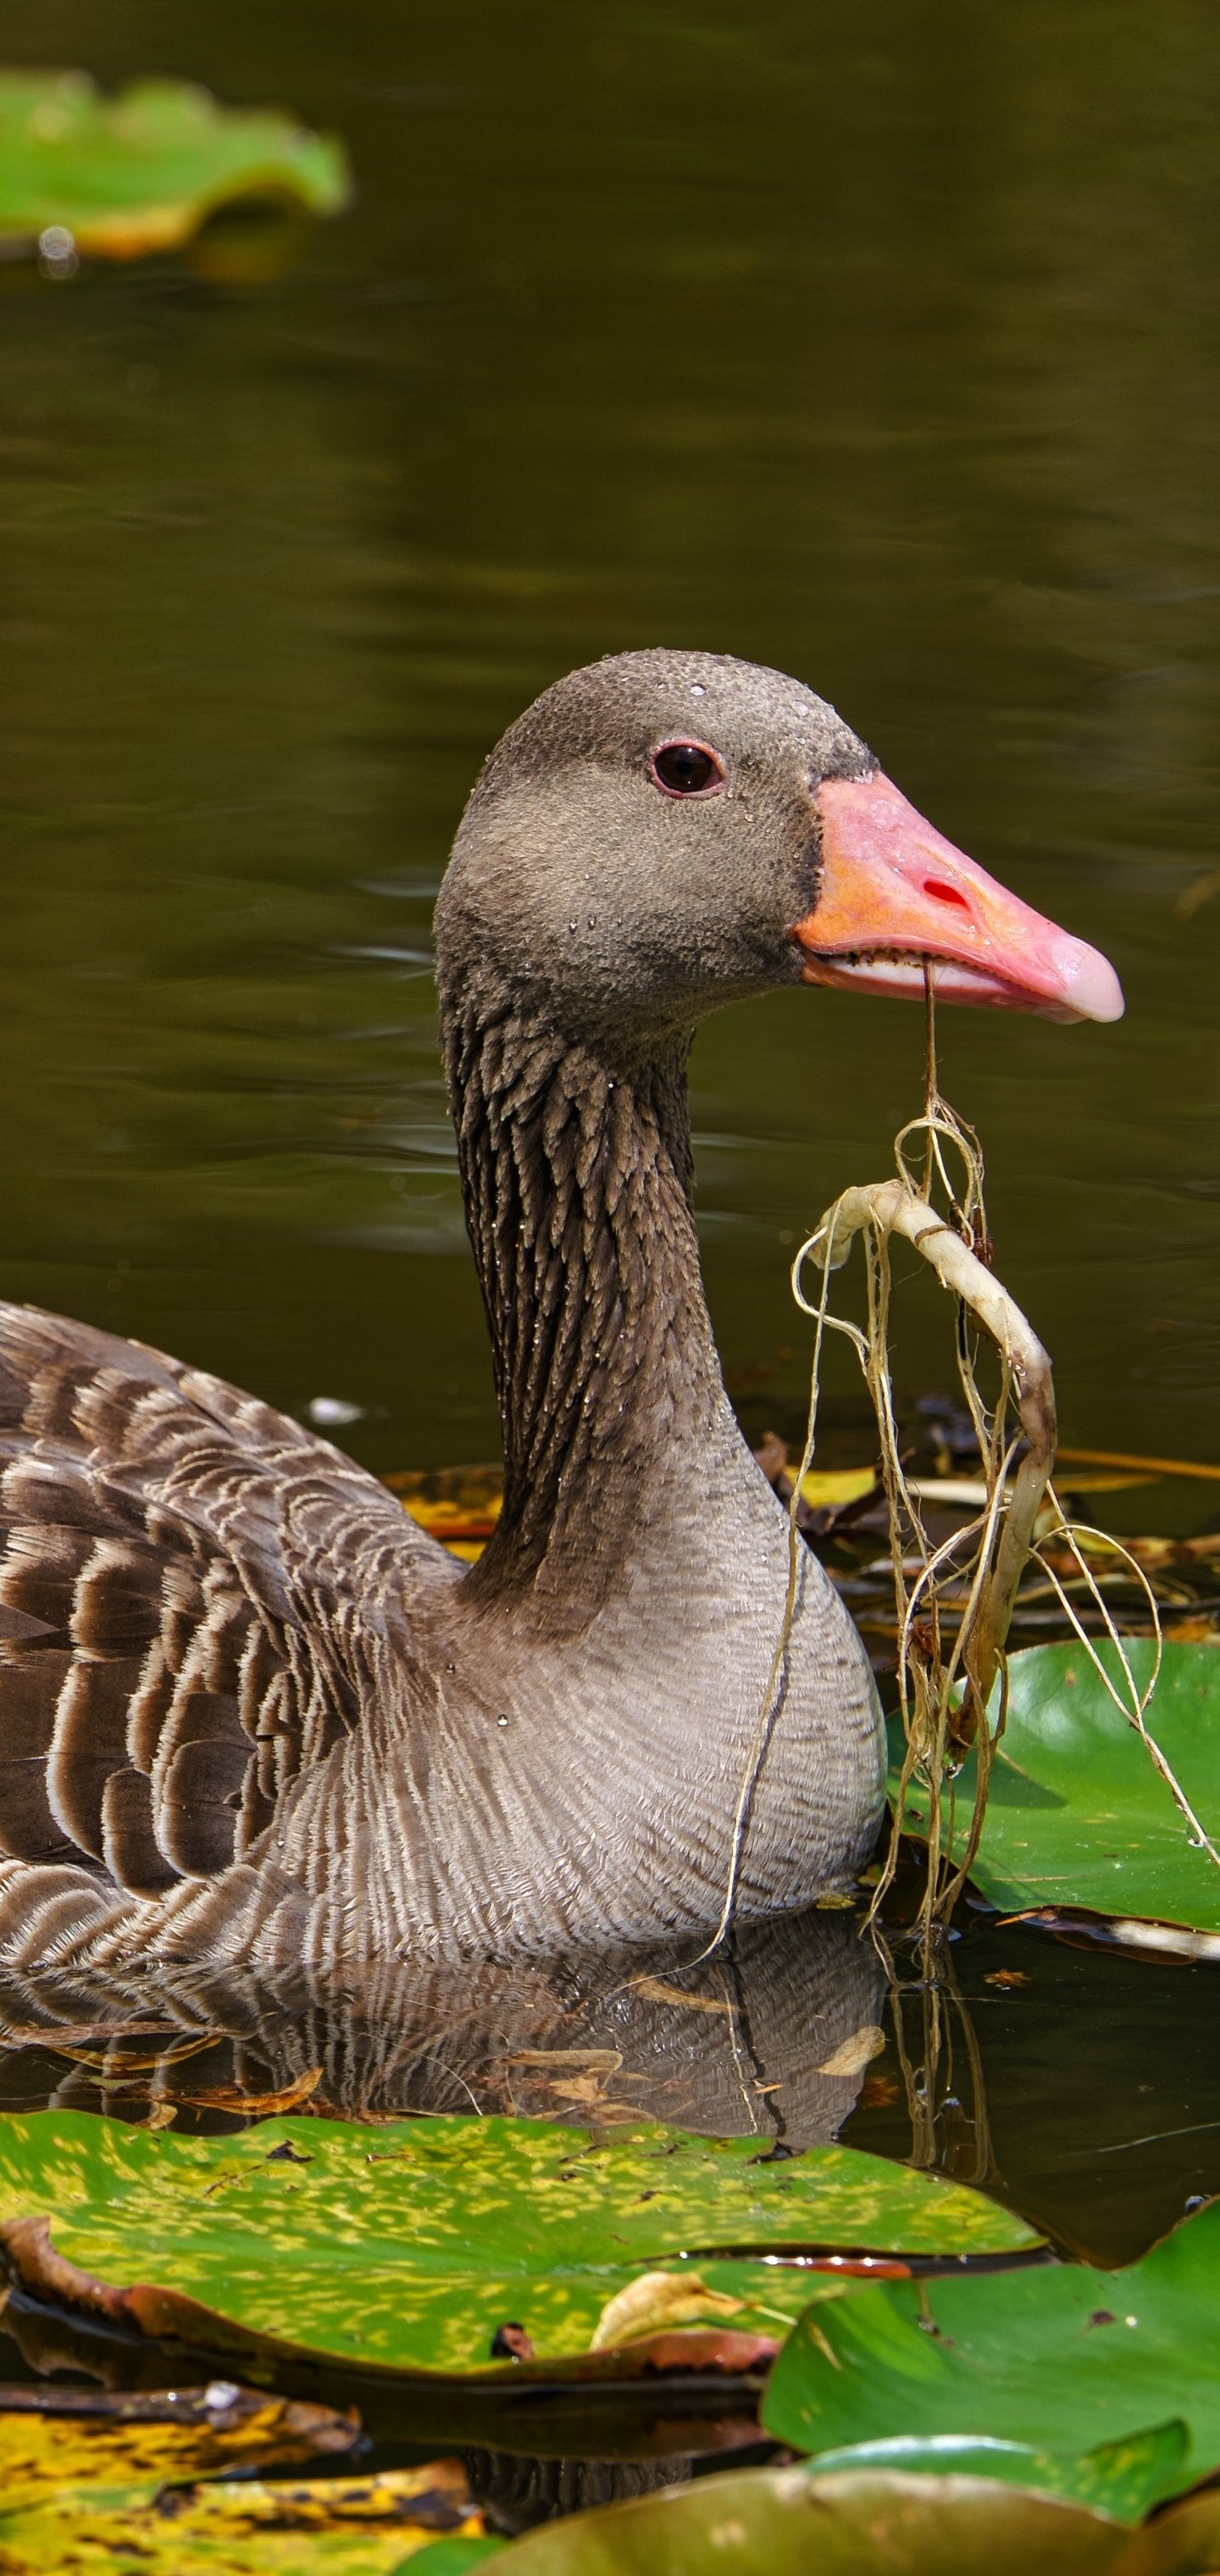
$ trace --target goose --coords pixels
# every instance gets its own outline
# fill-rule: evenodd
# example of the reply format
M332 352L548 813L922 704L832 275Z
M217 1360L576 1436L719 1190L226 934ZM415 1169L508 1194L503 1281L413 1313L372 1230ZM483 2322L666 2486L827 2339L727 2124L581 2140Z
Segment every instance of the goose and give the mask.
M1108 1022L1124 1005L1107 960L1024 906L922 819L835 710L794 678L716 653L652 650L614 655L557 681L510 727L485 763L462 818L435 912L441 1024L466 1215L490 1336L504 1447L503 1516L481 1560L463 1569L337 1447L253 1397L156 1351L21 1304L0 1307L0 1958L11 1970L185 1962L322 1969L632 1944L714 1931L723 1906L739 1790L777 1645L788 1575L788 1521L739 1432L723 1384L699 1278L685 1068L697 1023L721 1003L799 985L922 998L927 963L940 1000ZM794 1911L849 1885L875 1842L883 1795L882 1718L864 1647L827 1575L805 1550L771 1738L746 1817L734 1907L742 1921Z

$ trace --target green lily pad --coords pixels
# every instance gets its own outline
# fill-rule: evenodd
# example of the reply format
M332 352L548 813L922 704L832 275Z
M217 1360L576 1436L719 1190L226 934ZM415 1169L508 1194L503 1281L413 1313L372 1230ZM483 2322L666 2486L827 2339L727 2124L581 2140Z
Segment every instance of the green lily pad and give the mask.
M906 2435L968 2435L1029 2443L1040 2449L1078 2452L1127 2437L1158 2418L1180 2417L1191 2431L1193 2476L1208 2473L1220 2460L1220 2206L1212 2203L1132 2266L1110 2274L1077 2264L1044 2266L979 2277L867 2286L850 2299L809 2312L783 2348L767 2386L762 2417L770 2434L807 2452Z
M812 2296L838 2297L843 2282L766 2260L780 2250L867 2249L908 2254L1005 2252L1037 2244L1032 2230L975 2192L844 2147L818 2146L782 2162L760 2162L756 2141L705 2139L650 2123L594 2134L541 2121L453 2116L415 2119L375 2128L327 2120L272 2119L226 2139L179 2138L76 2112L0 2117L0 2220L10 2257L29 2286L153 2332L228 2351L258 2338L359 2364L444 2372L486 2371L499 2327L523 2325L540 2357L586 2355L606 2303L657 2266L682 2267L716 2299L742 2303L716 2316L744 2334L782 2336Z
M1190 2448L1189 2428L1178 2417L1159 2426L1073 2456L994 2436L949 2435L902 2435L819 2453L811 2469L820 2479L831 2474L888 2471L983 2478L1048 2493L1104 2511L1117 2520L1135 2523L1167 2496L1180 2492L1187 2482L1186 2463Z
M825 2475L808 2466L735 2471L549 2524L510 2545L502 2559L503 2576L708 2576L849 2576L1064 2576L1187 2576L1220 2565L1220 2499L1214 2494L1177 2507L1138 2532L1096 2509L1053 2496L963 2474L923 2475L877 2469Z
M1220 1869L1191 1841L1188 1828L1138 1735L1115 1708L1084 1651L1076 1644L1028 1648L1010 1658L1008 1717L992 1770L984 1830L970 1876L982 1893L1005 1913L1043 1906L1076 1906L1107 1915L1167 1921L1201 1931L1220 1931ZM1206 1645L1169 1643L1147 1715L1148 1725L1206 1828L1220 1838L1220 1651ZM902 1828L917 1837L927 1834L927 1792L914 1780L908 1789ZM956 1781L959 1855L973 1805L974 1756ZM1140 1688L1152 1671L1153 1640L1133 1639L1123 1647ZM1110 1671L1118 1670L1112 1646L1099 1649Z
M418 2576L466 2576L466 2571L501 2553L509 2544L499 2536L488 2535L480 2538L452 2538L432 2543L419 2566Z
M149 79L108 100L81 72L0 74L0 247L35 243L49 230L59 228L85 256L126 260L183 244L222 205L259 198L294 204L318 216L336 213L350 196L350 174L341 143L306 131L281 113L223 109L205 90L187 83Z

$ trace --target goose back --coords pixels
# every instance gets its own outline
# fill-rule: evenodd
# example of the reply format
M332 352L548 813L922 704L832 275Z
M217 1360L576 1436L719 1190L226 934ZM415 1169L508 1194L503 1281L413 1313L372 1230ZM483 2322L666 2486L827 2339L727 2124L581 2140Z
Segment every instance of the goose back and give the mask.
M289 1785L359 1721L372 1638L415 1592L452 1574L447 1559L367 1473L286 1416L152 1350L27 1307L3 1304L0 1323L0 1851L23 1862L94 1868L133 1896L158 1896L185 1876L217 1873L251 1848Z

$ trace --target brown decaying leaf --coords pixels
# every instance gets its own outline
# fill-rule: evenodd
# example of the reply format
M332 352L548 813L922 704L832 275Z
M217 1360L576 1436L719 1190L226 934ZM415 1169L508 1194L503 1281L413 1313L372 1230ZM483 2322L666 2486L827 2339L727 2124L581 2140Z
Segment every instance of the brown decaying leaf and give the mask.
M817 2073L830 2077L850 2077L860 2074L870 2062L884 2051L886 2044L885 2032L878 2024L866 2024L842 2041L832 2054L818 2066Z
M1171 1476L1220 1482L1220 1465L1198 1461L1186 1461L1148 1455L1060 1445L1057 1454L1060 1461L1142 1471L1162 1476Z
M82 2045L89 2033L75 2033L71 2042L46 2034L47 2044L54 2046L54 2053L95 2072L100 2080L108 2083L155 2069L178 2066L215 2046L215 2034L209 2031L172 2046L167 2044L154 2054L129 2055L118 2046L125 2034L121 2029L106 2035L111 2044L102 2049Z
M615 2378L678 2374L685 2376L715 2374L746 2378L766 2373L776 2356L783 2338L727 2327L677 2326L607 2347L591 2359L594 2363L613 2364ZM580 2376L592 2381L595 2370L587 2367Z
M614 2049L591 2047L562 2049L523 2049L512 2052L502 2062L509 2066L561 2071L582 2069L590 2073L614 2073L622 2066L622 2053Z
M298 2109L315 2094L322 2078L322 2068L316 2067L306 2071L293 2083L279 2090L259 2093L245 2090L238 2084L226 2084L192 2090L175 2086L168 2088L175 2102L195 2107L224 2109L255 2118L285 2114Z
M731 2018L735 2017L736 2007L728 2001L698 1996L656 1977L645 1975L631 1980L632 1990L645 2000L684 2008L694 2012L720 2014Z
M405 1511L435 1538L466 1553L472 1543L483 1543L492 1534L501 1511L503 1482L501 1468L489 1465L426 1471L403 1471L386 1475L380 1480L397 1495Z
M857 2099L857 2108L861 2110L879 2110L889 2108L902 2097L902 2088L897 2079L882 2075L874 2075L865 2079Z

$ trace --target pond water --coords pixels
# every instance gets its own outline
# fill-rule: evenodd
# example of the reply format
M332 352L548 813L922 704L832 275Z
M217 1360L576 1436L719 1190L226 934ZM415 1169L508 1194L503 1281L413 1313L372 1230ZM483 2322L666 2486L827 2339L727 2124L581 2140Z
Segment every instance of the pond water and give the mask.
M7 59L86 64L107 83L151 69L197 76L235 104L280 100L348 139L358 202L257 287L159 265L56 282L0 271L6 933L0 968L0 1177L4 1289L183 1354L299 1413L321 1395L361 1409L341 1438L379 1473L494 1456L495 1412L438 1071L428 955L430 899L477 763L513 713L559 672L604 651L661 641L728 649L795 671L836 702L930 818L1019 891L1115 959L1129 999L1117 1029L945 1014L941 1075L986 1142L999 1267L1054 1352L1064 1439L1110 1448L1220 1457L1217 731L1217 27L1199 0L952 7L658 1L605 14L464 0L303 12L281 0L126 0L100 17L80 0L9 0ZM960 1952L991 2124L990 2175L1023 2208L1097 2256L1134 2252L1220 2176L1213 1971L1134 1965L971 1925ZM841 1185L885 1171L893 1127L918 1104L919 1014L823 992L736 1010L703 1031L693 1067L701 1227L720 1346L749 1428L794 1431L807 1349L787 1296L789 1246ZM906 2155L911 2126L890 2043L846 2135ZM945 1382L944 1314L916 1292L898 1352L908 1390ZM939 2159L966 2176L983 2153L970 2092L940 2126ZM1197 1527L1208 1517L1203 1485L1155 1506Z

